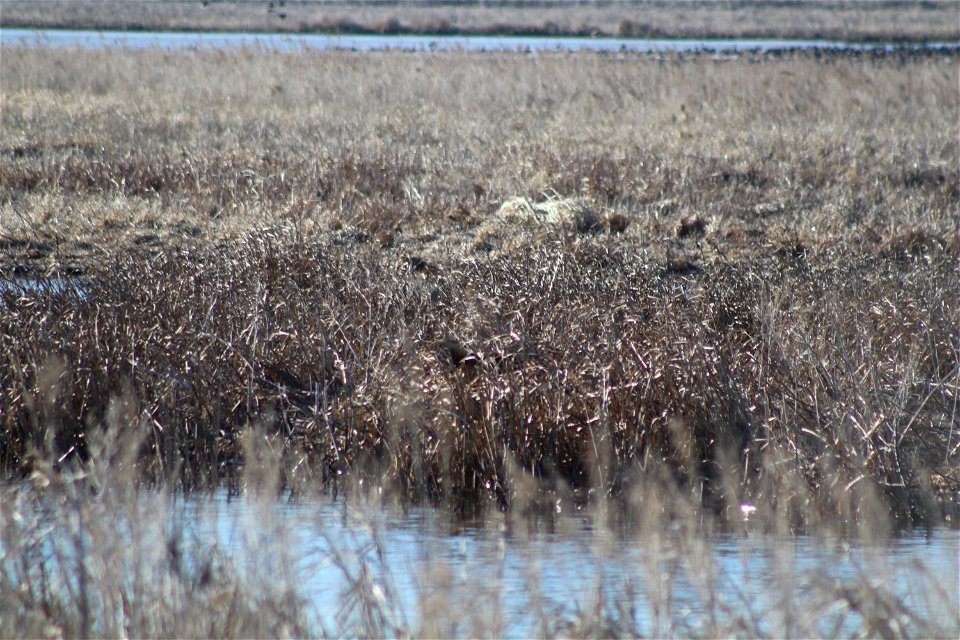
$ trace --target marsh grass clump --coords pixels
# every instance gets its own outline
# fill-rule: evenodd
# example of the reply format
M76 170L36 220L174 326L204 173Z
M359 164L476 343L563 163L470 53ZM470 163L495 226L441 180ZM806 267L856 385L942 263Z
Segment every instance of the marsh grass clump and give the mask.
M278 456L282 485L299 489L318 483L338 491L374 482L406 501L436 501L464 510L628 497L653 464L703 508L729 518L743 501L765 507L789 530L835 521L842 529L882 513L887 524L955 518L960 484L956 396L958 375L958 165L955 51L759 56L721 62L710 57L348 52L55 50L4 47L0 164L0 427L0 462L8 474L30 474L40 459L64 468L84 461L116 398L123 399L139 439L138 473L195 487L235 481L244 468L244 433L256 423Z
M575 499L628 494L637 475L651 464L663 464L709 508L726 514L743 500L766 501L800 527L815 513L851 522L863 517L861 491L876 495L899 521L937 521L956 507L955 383L958 377L958 300L960 289L952 254L927 254L925 260L889 260L882 256L790 253L709 266L686 276L661 267L644 252L610 243L611 236L570 238L563 234L492 258L451 255L426 270L367 242L303 242L266 231L226 250L174 254L146 260L136 253L117 257L89 274L79 292L6 288L1 312L8 398L2 456L7 468L31 471L31 451L66 460L86 458L90 435L109 413L113 397L125 398L141 441L140 467L152 478L177 476L192 484L229 479L240 460L245 425L261 423L283 460L284 481L293 487L318 479L334 486L366 477L414 501L432 499L466 508L492 499L507 507L525 480Z

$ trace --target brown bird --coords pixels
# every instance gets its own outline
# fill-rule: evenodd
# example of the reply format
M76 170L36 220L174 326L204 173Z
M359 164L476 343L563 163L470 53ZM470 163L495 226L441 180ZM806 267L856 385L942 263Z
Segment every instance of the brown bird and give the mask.
M480 357L475 353L469 351L458 341L451 338L440 340L437 344L441 351L446 357L452 366L458 366L463 365L468 366L476 366L480 361Z
M468 351L460 342L451 338L440 340L437 344L443 357L464 376L467 382L471 382L478 376L482 360L481 356L476 353Z

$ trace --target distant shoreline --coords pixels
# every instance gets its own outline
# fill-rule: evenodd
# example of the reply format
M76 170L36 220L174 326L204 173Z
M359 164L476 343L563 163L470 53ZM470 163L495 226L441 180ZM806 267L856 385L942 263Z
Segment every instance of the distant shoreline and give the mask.
M409 3L254 0L243 2L142 2L5 0L0 21L1 28L78 29L135 31L357 35L573 37L657 39L767 39L836 40L852 43L921 43L960 40L960 2L890 2L874 3L840 2L803 4L781 3L717 3L705 2L664 3L653 0L616 3L521 3L513 2Z
M118 47L175 49L195 46L226 48L251 46L282 50L304 47L316 49L342 49L360 51L402 50L407 51L503 51L558 52L594 51L599 53L672 54L747 54L780 55L793 51L816 51L818 55L936 55L960 51L960 42L891 42L863 43L828 40L749 39L654 39L510 36L443 35L317 34L295 34L262 32L134 31L72 29L38 29L0 28L0 42L7 46L82 47Z

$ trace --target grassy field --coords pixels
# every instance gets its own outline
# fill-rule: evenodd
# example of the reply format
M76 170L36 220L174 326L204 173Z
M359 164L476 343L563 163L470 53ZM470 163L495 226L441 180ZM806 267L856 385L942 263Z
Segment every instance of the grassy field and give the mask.
M92 29L201 30L292 32L472 34L498 34L602 36L653 38L670 37L820 38L859 41L868 40L895 41L960 40L960 5L950 0L864 2L851 0L836 0L828 2L696 1L637 0L621 2L547 0L518 2L514 0L369 2L350 0L242 0L237 2L165 0L4 0L0 26Z
M505 507L516 501L517 477L530 477L549 492L626 497L652 465L664 465L708 508L722 514L743 500L764 501L800 528L814 514L856 520L864 494L878 494L896 521L936 520L959 505L957 389L960 361L957 54L749 57L738 58L559 55L55 50L4 48L0 139L0 238L6 283L0 294L2 429L0 460L7 472L28 471L37 459L84 457L90 433L117 413L141 436L143 473L201 484L232 476L247 426L255 424L283 455L287 486L372 477L411 500L430 498L465 510L492 500Z
M446 635L451 611L425 599L423 628L398 627L396 603L372 597L369 571L339 557L358 587L344 598L361 616L340 630L314 628L276 533L237 565L210 541L189 539L162 520L164 494L136 493L138 479L196 488L229 482L269 496L327 490L354 495L379 486L386 501L440 503L458 514L537 514L563 500L636 521L644 536L692 563L707 557L704 534L738 527L741 502L756 506L765 532L884 536L909 523L956 525L960 503L960 108L957 53L749 56L720 60L705 56L348 53L344 52L47 50L2 47L0 78L0 461L6 477L30 481L3 484L0 583L3 637L98 635L171 636ZM858 612L858 633L889 637L957 634L930 626L868 571L854 585L821 584L784 610ZM543 635L634 635L629 585L572 613L543 617ZM765 634L759 621L727 616L729 601L707 595L702 636ZM44 541L51 525L66 532L51 561ZM499 635L497 611L483 609L487 626L470 635ZM782 636L810 635L799 619L783 619ZM440 594L447 588L440 572L424 584ZM667 622L684 618L662 601ZM715 571L705 559L695 576Z

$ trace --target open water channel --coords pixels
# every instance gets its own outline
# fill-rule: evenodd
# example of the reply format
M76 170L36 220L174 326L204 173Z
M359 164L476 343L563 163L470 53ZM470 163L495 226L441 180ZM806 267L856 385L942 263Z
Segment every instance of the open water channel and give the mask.
M469 50L474 51L518 51L541 52L586 50L608 52L680 52L709 51L731 53L750 51L770 52L797 49L814 49L859 51L909 49L935 49L960 47L958 42L900 43L853 43L823 40L723 39L639 39L564 37L500 36L367 35L189 32L113 31L38 29L0 29L0 43L27 46L119 46L135 48L246 47L274 50L333 49L364 51L392 49L419 51Z
M850 603L837 599L826 612L805 609L815 601L856 593L866 582L899 600L917 616L948 632L960 630L960 531L948 529L918 531L878 541L820 536L781 536L765 533L760 525L747 519L736 532L684 538L682 526L657 533L598 525L597 515L574 511L531 520L496 514L481 522L455 522L448 513L429 508L363 510L336 500L279 502L266 514L260 504L221 493L182 504L187 522L213 533L225 548L243 551L268 522L284 534L307 597L328 627L344 603L342 595L348 584L345 570L357 571L362 558L373 571L373 589L378 597L393 598L394 610L404 612L406 628L418 629L417 602L437 587L435 578L441 571L446 605L463 612L463 632L469 636L469 613L501 612L509 636L526 637L536 633L540 610L568 615L594 607L599 589L610 603L629 601L637 626L645 636L696 635L731 622L716 618L741 616L769 635L780 636L789 616L796 616L823 638L849 634L862 622Z
M944 527L870 539L823 535L776 535L764 529L761 515L753 514L724 532L704 533L692 521L663 526L609 525L609 516L577 508L525 517L494 512L479 520L465 521L432 507L399 508L326 497L272 500L230 495L226 491L165 497L142 489L140 513L133 521L104 512L102 528L117 531L110 547L123 549L110 562L133 566L140 558L166 548L172 530L187 544L215 550L249 584L266 584L304 602L312 627L331 635L362 633L363 606L372 607L389 619L379 628L390 636L419 632L425 614L444 622L444 635L528 637L559 633L586 611L630 616L616 628L645 637L708 637L712 635L850 637L863 630L900 637L956 637L960 627L960 531ZM40 518L48 551L61 560L74 556L69 547L77 532L69 502L20 500L10 493L4 516L20 522ZM6 552L0 538L0 565L16 566L17 558ZM864 616L882 616L889 609L889 619L864 620Z

